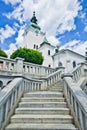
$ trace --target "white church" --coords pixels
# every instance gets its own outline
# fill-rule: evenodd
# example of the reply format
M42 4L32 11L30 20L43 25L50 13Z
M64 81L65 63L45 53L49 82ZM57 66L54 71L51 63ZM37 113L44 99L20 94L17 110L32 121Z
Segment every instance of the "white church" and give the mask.
M44 58L43 65L44 66L53 68L64 67L65 67L68 72L72 70L80 64L78 63L84 62L85 60L85 56L79 54L71 50L67 49L63 49L59 50L59 45L58 47L54 46L50 43L48 41L46 37L46 34L45 33L41 31L41 29L37 23L37 19L35 15L35 12L33 12L33 17L31 18L31 22L30 24L24 32L23 37L23 43L25 43L25 46L24 47L37 50L41 52Z

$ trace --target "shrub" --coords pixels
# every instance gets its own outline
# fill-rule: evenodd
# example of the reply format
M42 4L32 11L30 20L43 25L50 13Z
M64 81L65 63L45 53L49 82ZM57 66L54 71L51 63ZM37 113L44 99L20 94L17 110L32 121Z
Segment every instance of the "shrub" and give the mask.
M8 57L6 53L1 49L0 50L0 56L3 57Z
M24 58L24 61L27 62L33 63L41 65L43 62L43 58L42 54L38 51L30 49L24 48L20 48L18 49L11 54L10 58L14 59L15 58L17 57Z

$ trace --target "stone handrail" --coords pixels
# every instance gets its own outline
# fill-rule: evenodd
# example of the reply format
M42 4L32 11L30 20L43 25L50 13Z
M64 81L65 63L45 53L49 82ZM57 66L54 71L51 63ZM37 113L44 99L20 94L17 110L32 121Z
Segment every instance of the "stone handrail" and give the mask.
M77 81L82 77L87 75L86 72L87 74L87 64L83 63L80 63L78 67L72 72L73 76L73 78L76 82Z
M82 130L87 130L87 96L82 90L78 85L77 87L77 84L72 81L74 80L70 77L66 76L62 79L64 79L64 94L69 103L69 105L70 103L75 113L75 115L77 118L79 122L81 129Z
M0 129L2 126L3 122L5 122L5 118L7 120L8 113L12 110L13 105L17 102L18 98L20 98L22 96L23 92L27 91L27 92L31 91L40 90L42 89L41 86L42 81L36 80L28 79L24 77L19 77L21 78L16 78L9 84L3 89L2 90L1 92L0 90Z
M2 75L4 71L5 74L7 72L11 74L14 73L26 73L30 75L42 76L46 76L54 72L55 71L57 70L51 68L40 65L30 63L24 62L24 60L23 59L18 57L15 59L11 59L0 57L0 72Z
M48 76L49 77L44 78L44 80L42 84L43 87L42 88L46 89L53 85L55 83L59 80L61 79L61 75L64 73L65 69L66 68L62 67L60 69L53 73Z
M34 73L37 77L37 75L42 76L46 76L56 71L54 70L56 69L54 69L47 67L43 66L30 63L24 62L23 65L23 72L27 73L31 73L33 75Z

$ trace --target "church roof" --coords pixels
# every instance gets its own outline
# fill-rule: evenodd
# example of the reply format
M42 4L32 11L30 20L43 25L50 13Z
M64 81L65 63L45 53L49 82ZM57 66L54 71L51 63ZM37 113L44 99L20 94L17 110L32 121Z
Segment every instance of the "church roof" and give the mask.
M43 41L40 45L40 47L41 47L46 44L50 46L55 48L55 47L51 45L48 41L46 37L44 37Z
M31 26L37 29L41 30L42 29L38 26L39 25L31 22L29 26Z
M70 52L80 56L85 57L85 56L78 53L69 49L61 49L59 52L54 54L53 56L57 55L64 52Z
M30 26L31 26L40 30L42 29L38 26L37 21L37 19L35 15L35 12L33 12L33 15L30 21L31 21Z
M37 24L37 19L35 15L35 11L34 10L33 15L31 19L31 22Z

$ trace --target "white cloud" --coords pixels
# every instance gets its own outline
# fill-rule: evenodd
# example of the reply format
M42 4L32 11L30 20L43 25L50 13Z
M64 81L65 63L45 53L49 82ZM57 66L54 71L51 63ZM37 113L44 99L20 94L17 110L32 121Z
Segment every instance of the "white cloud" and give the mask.
M69 42L64 44L65 45L60 48L70 48L68 49L74 48L80 44L80 40L73 40Z
M15 34L15 30L8 25L6 25L5 28L0 28L0 37L1 43L3 43L5 39L10 37Z
M59 44L59 39L58 41L55 37L56 33L61 34L65 32L66 31L70 31L76 28L76 26L74 22L74 18L78 16L78 13L82 8L78 0L72 0L74 1L68 0L42 0L23 0L20 4L19 6L15 7L13 12L11 12L8 14L3 14L6 16L10 19L14 18L15 19L22 23L27 20L31 18L32 17L32 13L35 9L36 13L36 16L38 20L39 25L41 26L42 30L46 32L47 37L48 41L52 43L54 45L55 43L55 45ZM19 47L20 46L22 41L22 36L23 28L21 27L18 33L18 37L16 39L16 45L17 43ZM3 0L8 3L10 2L13 5L17 4L16 3L22 1L20 0L13 0ZM75 40L74 40L72 44L77 44Z
M85 55L85 53L87 46L87 41L83 42L81 42L81 44L77 47L75 48L75 52L79 53L80 54Z
M23 40L23 36L22 36L24 32L24 30L25 29L21 28L18 33L18 37L16 39L16 43L18 46L19 47L23 47L24 45Z
M80 54L85 55L85 50L87 47L87 41L83 42L79 40L75 40L71 41L67 43L59 49L63 49L67 48L72 50Z
M51 35L55 35L57 30L57 33L64 33L65 31L69 31L76 28L75 24L74 23L74 18L78 15L78 11L81 10L81 6L79 4L78 0L72 0L74 1L68 0L59 0L61 1L55 0L46 0L42 1L38 0L23 0L19 6L15 8L15 9L12 13L6 14L5 15L9 18L14 18L18 20L22 23L24 20L26 23L26 20L31 18L32 14L33 11L36 10L36 14L39 22L39 24L43 29L44 30L49 34ZM15 1L13 0L4 0L7 1Z
M51 35L55 35L57 30L57 33L64 33L65 31L69 31L76 28L76 27L74 23L74 18L78 15L78 11L81 10L81 6L80 6L78 1L76 0L70 1L72 0L59 0L61 1L55 0L46 0L42 1L39 1L38 5L36 7L37 12L40 23L40 24L43 28L45 30Z
M87 26L85 26L84 31L87 32Z
M47 38L49 43L50 43L54 46L61 44L60 43L60 41L56 38L53 36L48 36L48 38Z
M17 20L21 23L23 22L22 16L23 12L23 8L20 4L18 7L16 7L14 11L6 14L2 14L5 16L9 19L12 19L13 18Z
M16 4L21 2L23 0L3 0L6 4L10 4L9 3L13 5L17 5Z
M7 54L9 58L11 54L17 49L16 44L12 43L9 45L9 49L4 51L7 53Z

